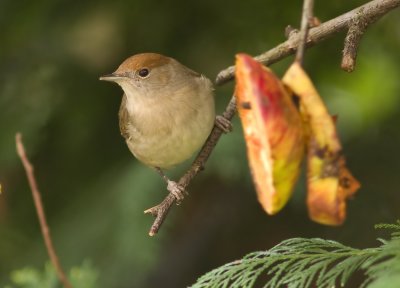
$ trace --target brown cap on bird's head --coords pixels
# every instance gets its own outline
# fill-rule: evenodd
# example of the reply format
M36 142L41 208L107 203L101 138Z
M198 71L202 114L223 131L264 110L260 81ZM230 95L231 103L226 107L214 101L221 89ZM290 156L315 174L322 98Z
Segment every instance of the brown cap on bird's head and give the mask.
M160 54L152 53L140 53L142 54L137 54L126 59L118 68L115 72L118 73L122 73L130 71L134 71L143 68L147 68L149 69L161 66L166 64L170 62L171 58L164 56Z
M137 71L141 69L145 69L150 70L153 68L160 67L169 63L173 60L172 59L163 55L155 53L143 53L137 54L132 56L128 58L120 65L116 71L110 74L106 75L100 77L100 80L114 81L118 78L129 77L129 72Z

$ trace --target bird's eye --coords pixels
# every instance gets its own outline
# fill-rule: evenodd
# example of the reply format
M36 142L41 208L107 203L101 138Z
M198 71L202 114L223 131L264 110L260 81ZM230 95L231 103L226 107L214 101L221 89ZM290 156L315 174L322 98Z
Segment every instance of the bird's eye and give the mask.
M143 78L149 75L149 70L147 68L143 68L138 71L138 75L142 78Z

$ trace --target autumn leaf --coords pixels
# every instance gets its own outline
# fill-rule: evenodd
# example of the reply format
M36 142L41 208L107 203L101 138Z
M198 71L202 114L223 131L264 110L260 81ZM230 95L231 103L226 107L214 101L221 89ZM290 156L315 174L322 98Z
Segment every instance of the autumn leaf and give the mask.
M282 80L300 99L302 115L308 125L307 162L308 160L307 183L308 187L307 202L310 218L314 221L328 225L338 225L342 224L346 217L346 199L355 193L360 186L359 182L355 179L345 165L345 159L342 153L342 147L336 130L335 121L329 114L327 109L309 77L297 62L294 62L284 76Z
M236 59L236 92L238 112L242 122L250 168L255 185L259 201L266 212L270 214L274 214L281 210L291 196L293 188L297 180L304 151L304 137L301 117L290 95L283 86L281 82L270 70L259 63L246 54L237 54Z

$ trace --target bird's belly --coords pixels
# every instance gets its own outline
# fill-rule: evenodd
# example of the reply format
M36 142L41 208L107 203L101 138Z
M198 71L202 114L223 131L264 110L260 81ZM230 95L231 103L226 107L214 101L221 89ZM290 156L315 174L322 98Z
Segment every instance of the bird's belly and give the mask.
M140 161L149 166L163 168L169 168L178 164L190 158L194 152L200 148L208 136L212 128L214 120L214 113L209 113L208 119L204 119L204 114L203 119L189 123L182 123L182 125L176 125L168 130L153 131L155 133L149 133L141 134L131 131L130 136L126 141L130 150Z

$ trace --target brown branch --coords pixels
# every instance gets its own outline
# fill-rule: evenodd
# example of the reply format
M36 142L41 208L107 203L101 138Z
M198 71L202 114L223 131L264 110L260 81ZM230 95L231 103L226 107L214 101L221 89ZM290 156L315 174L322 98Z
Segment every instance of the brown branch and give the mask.
M210 155L217 143L223 132L219 127L215 126L214 127L204 145L189 169L186 172L179 180L177 183L185 189L187 188L191 181L199 172L203 170L204 166ZM144 213L152 215L156 217L150 230L149 233L150 236L154 236L158 231L160 227L164 221L171 207L175 203L176 199L172 193L169 193L163 201L158 205L144 211ZM236 108L236 99L234 95L233 95L224 112L222 116L228 120L231 120L235 114Z
M357 15L364 17L369 25L374 22L391 10L400 5L400 0L373 0L368 3L309 30L309 34L304 47L310 47L326 39L336 33L350 27ZM222 130L215 126L200 152L187 172L182 176L178 182L185 190L191 181L203 168L206 162L213 150L222 134ZM289 39L270 50L260 55L255 57L256 60L266 65L274 63L294 53L301 42L301 33L290 33ZM165 219L170 209L177 199L170 192L160 204L144 211L156 217L150 230L148 235L153 236L157 233ZM219 73L216 79L216 84L223 84L233 79L234 75L234 66L230 66ZM235 96L233 96L226 108L223 115L226 119L231 120L235 114L236 108ZM312 14L308 20L308 25L310 25L310 21L314 21Z
M360 42L360 41L365 30L365 27L360 26L356 24L352 24L354 25L351 25L347 33L344 43L343 58L342 56L341 68L346 71L348 72L352 72L354 70L356 62L357 53Z
M355 15L351 22L346 36L344 41L343 58L342 56L341 68L348 72L352 72L355 67L358 48L362 37L368 26L377 20L373 17L368 18L364 17L362 13Z
M302 64L307 42L309 29L313 16L313 11L314 1L312 0L304 0L303 4L302 15L301 23L300 36L299 34L300 39L299 46L298 46L295 60Z
M306 46L310 47L320 42L337 33L349 28L354 18L358 15L363 15L364 18L373 20L368 24L371 24L387 13L400 5L400 0L374 0L337 17L309 30L308 40ZM300 33L297 33L284 42L272 49L255 57L256 60L266 65L270 65L279 61L290 55L294 54L299 44L301 37ZM234 66L231 66L219 72L216 78L216 83L220 85L232 80L234 76Z
M68 280L61 265L57 255L52 241L43 206L41 199L41 195L34 175L34 167L30 162L26 154L24 146L22 142L22 137L20 133L16 133L16 144L17 152L20 158L25 170L31 190L41 229L47 251L51 261L56 270L59 279L63 286L67 288L72 288L72 286Z

